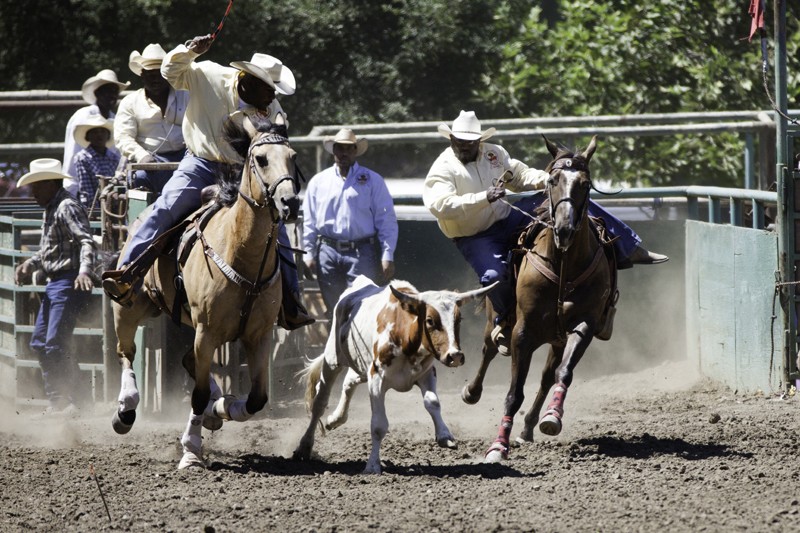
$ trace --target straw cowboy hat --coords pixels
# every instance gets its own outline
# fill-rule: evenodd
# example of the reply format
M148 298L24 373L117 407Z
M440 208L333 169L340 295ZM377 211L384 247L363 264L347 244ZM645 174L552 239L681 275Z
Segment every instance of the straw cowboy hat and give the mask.
M343 128L333 137L325 137L323 141L323 147L327 152L332 154L334 144L339 144L356 145L356 157L361 155L367 151L368 147L368 141L364 138L357 138L353 131L347 128Z
M474 111L461 111L459 116L454 120L452 129L445 124L438 125L438 130L439 134L448 139L452 136L465 141L472 141L477 140L484 141L490 138L496 133L496 129L492 127L482 132L480 122L476 116Z
M58 180L67 179L70 177L61 173L62 165L60 161L52 158L40 158L32 161L29 166L30 171L19 179L17 183L17 187L22 187L36 182L48 180Z
M294 94L296 86L294 76L291 70L274 57L266 54L258 53L254 53L250 61L235 61L230 63L231 66L254 76L265 82L279 93L287 96Z
M166 53L159 43L151 43L140 53L135 50L129 56L129 69L138 76L141 76L142 70L149 70L160 69L166 54Z
M115 72L109 69L105 69L98 72L98 74L89 78L83 83L81 92L83 98L88 104L96 104L96 98L94 92L100 87L107 84L113 84L118 86L121 91L129 86L130 82L123 83L119 81Z
M73 135L76 143L85 148L89 145L89 141L85 138L88 131L95 128L104 128L108 130L110 135L106 145L108 147L114 147L114 141L113 131L114 121L111 119L107 119L99 114L91 114L76 125Z

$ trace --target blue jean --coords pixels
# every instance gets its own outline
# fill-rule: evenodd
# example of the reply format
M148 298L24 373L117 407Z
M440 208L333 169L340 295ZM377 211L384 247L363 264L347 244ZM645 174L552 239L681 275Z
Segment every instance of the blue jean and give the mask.
M376 244L365 242L352 251L340 252L333 247L323 242L319 243L316 261L317 265L317 277L321 294L329 316L332 312L341 294L350 286L357 276L364 275L372 279L375 283L379 283L378 276L380 269L380 258Z
M164 187L161 194L153 205L153 210L132 236L124 253L118 262L120 266L128 264L142 253L159 236L196 210L202 205L201 192L204 187L217 183L217 176L222 164L195 156L187 151L178 168ZM281 272L285 288L294 292L299 292L299 283L297 271L289 252L280 247L279 251ZM289 242L286 226L280 222L278 237L280 243L288 246Z
M78 317L85 309L89 302L90 292L74 289L74 282L78 273L75 271L55 276L46 285L29 346L38 356L44 382L45 393L52 406L62 403L73 403L77 401L76 394L83 389L79 381L80 377L77 356L69 351L70 342Z
M497 315L496 324L505 319L515 305L514 284L508 266L508 256L512 247L516 244L513 239L532 219L513 209L508 217L495 223L487 229L473 236L455 238L454 241L458 249L479 277L480 283L484 286L500 281L497 287L487 294ZM614 237L619 237L614 243L616 254L619 259L627 258L641 242L640 238L631 228L593 201L590 201L588 211L591 216L603 219L610 234ZM531 214L547 197L542 193L518 201L513 205Z
M133 174L129 188L143 188L155 192L157 195L161 193L166 184L173 175L173 171L169 170L152 171L136 170ZM185 155L185 150L178 150L180 151L166 152L153 155L157 162L180 162Z

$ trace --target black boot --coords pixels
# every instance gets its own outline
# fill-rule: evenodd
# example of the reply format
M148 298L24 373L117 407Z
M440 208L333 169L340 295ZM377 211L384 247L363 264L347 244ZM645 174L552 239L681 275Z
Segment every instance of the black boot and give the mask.
M280 311L278 317L278 325L288 331L292 331L301 327L313 324L315 320L308 312L302 303L300 294L288 290L284 290L284 295Z

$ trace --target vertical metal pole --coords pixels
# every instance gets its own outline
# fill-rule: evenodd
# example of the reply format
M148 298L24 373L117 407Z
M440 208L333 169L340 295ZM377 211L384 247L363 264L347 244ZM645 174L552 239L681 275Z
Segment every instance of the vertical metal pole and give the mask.
M776 111L775 115L776 129L776 177L778 185L778 237L780 280L784 282L793 282L795 278L795 224L796 214L794 181L788 177L788 127L786 119ZM775 102L777 107L784 115L787 111L786 28L786 0L774 0L774 46ZM783 383L787 384L795 353L797 340L796 327L795 289L793 285L784 285L781 299L784 336L783 355Z
M756 188L755 181L755 147L754 134L748 131L745 135L745 144L744 167L745 174L744 179L744 188L749 189Z

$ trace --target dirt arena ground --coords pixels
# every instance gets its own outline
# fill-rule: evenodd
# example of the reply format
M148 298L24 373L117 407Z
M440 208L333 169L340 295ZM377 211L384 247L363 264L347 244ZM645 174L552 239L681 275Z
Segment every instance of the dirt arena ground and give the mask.
M470 407L460 402L459 387L470 376L449 370L441 391L443 414L459 440L458 450L441 450L434 443L431 423L416 392L388 394L391 429L382 449L384 472L381 476L361 475L369 450L369 409L363 389L356 397L348 424L317 439L316 460L298 464L289 458L308 420L299 401L272 406L266 415L244 424L230 423L204 440L208 469L177 471L179 437L186 419L142 416L128 436L117 436L110 427L111 404L74 419L46 418L36 413L4 410L0 423L2 505L0 523L2 531L549 531L798 531L800 527L800 494L798 468L799 399L795 396L739 395L699 379L687 362L668 362L634 373L591 379L577 378L567 398L564 432L554 439L537 433L536 442L513 449L510 460L502 465L485 465L480 462L500 419L505 386L490 386L479 404ZM91 471L92 466L107 503L108 515ZM518 414L515 436L523 423Z

